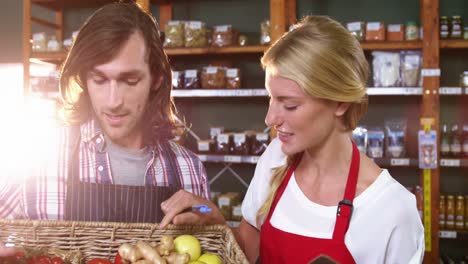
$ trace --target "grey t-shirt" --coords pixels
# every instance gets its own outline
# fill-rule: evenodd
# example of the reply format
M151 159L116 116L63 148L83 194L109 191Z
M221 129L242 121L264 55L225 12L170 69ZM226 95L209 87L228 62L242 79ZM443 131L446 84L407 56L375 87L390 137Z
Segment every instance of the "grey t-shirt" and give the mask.
M111 171L114 183L120 185L143 186L145 182L145 177L148 165L152 158L152 154L147 147L137 150L124 148L113 143L106 137L106 150L109 154Z

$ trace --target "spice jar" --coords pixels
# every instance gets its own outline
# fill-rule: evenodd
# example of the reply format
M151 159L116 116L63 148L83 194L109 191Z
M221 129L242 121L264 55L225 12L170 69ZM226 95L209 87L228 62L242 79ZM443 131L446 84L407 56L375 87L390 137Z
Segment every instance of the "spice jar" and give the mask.
M366 30L365 37L366 41L384 41L385 39L385 27L383 22L368 22L366 26Z
M34 33L32 37L33 41L32 42L32 51L35 52L43 52L47 50L47 37L46 33Z
M404 39L404 25L402 24L389 24L387 27L387 40L390 41L403 41Z
M190 48L204 47L208 44L206 31L206 27L205 23L198 21L190 21L186 23L185 24L184 31L185 29L184 35L185 47Z
M206 67L203 67L201 78L202 88L207 89L218 89L225 88L226 84L226 72L224 68L220 67L217 67L210 66Z
M441 39L445 39L449 37L449 32L450 30L449 25L449 21L447 16L441 16L440 21L440 37Z
M465 207L464 209L465 203L464 198L462 195L458 195L457 198L455 208L455 228L459 230L460 230L464 229L465 219Z
M446 206L445 197L444 195L440 195L439 204L439 229L444 229L445 227L445 220L446 216L445 211Z
M463 38L462 37L462 29L463 29L462 25L462 21L461 16L457 15L453 16L452 15L451 25L450 38L457 39Z
M449 229L454 229L455 225L454 221L455 219L455 202L454 197L453 195L449 195L447 196L446 207L446 228Z
M51 37L47 44L47 51L52 52L57 52L61 50L61 42L58 42L56 38L56 36L51 36Z
M261 29L260 44L263 45L267 45L269 44L271 40L270 33L270 22L271 21L267 20L261 23Z
M363 41L365 37L365 23L360 21L356 22L353 22L347 23L346 28L347 26L348 31L360 41Z
M419 28L416 22L412 21L408 21L406 25L406 40L410 41L419 39Z

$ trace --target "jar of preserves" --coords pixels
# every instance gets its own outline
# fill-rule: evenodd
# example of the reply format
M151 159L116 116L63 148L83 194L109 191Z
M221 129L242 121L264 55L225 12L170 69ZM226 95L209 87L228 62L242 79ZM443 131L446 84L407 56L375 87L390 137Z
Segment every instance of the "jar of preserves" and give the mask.
M445 39L449 37L450 28L449 21L447 16L441 16L440 21L440 37L441 39Z
M412 21L408 21L406 24L406 40L410 41L419 39L419 28L416 22Z
M465 229L468 230L468 195L465 195Z
M446 219L445 208L446 201L445 195L440 195L439 204L439 229L441 229L441 230L445 228L445 217Z
M468 26L465 26L464 29L463 39L466 40L468 40Z
M450 150L451 156L455 158L459 158L461 156L462 146L462 135L461 130L458 124L453 124L452 127L451 131L452 136L451 139Z
M462 137L463 142L462 145L462 156L467 157L468 157L468 123L466 123L463 125L462 132L463 130Z
M451 137L448 124L443 124L442 127L442 134L440 142L441 154L442 157L448 157L450 154L450 143Z
M446 228L449 229L454 229L455 225L455 221L454 223L455 217L455 202L454 197L453 195L449 195L447 196L446 207Z
M464 209L465 203L464 198L462 195L458 195L457 197L455 209L455 227L457 230L461 230L464 229L465 220L465 207Z
M456 39L460 39L462 36L462 29L463 29L462 25L462 21L461 16L457 15L453 15L451 21L451 25L450 38Z

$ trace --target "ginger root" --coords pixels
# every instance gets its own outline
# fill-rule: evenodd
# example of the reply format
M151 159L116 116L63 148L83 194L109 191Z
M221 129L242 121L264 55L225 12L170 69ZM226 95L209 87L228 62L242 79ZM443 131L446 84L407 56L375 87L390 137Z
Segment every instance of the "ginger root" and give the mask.
M163 235L161 238L160 244L156 247L156 249L161 256L169 256L171 252L172 251L173 251L175 246L174 245L173 237L170 235Z
M121 258L124 260L130 261L132 263L136 262L144 257L143 256L143 255L138 248L130 244L124 243L126 244L123 244L119 247L118 252Z
M151 263L156 264L166 264L166 260L162 258L156 250L147 243L142 241L138 241L136 244L136 246L140 251L145 259L145 260L149 260Z
M190 259L190 254L186 253L182 254L179 254L175 252L171 252L169 256L165 257L165 258L169 264L185 264L189 263Z

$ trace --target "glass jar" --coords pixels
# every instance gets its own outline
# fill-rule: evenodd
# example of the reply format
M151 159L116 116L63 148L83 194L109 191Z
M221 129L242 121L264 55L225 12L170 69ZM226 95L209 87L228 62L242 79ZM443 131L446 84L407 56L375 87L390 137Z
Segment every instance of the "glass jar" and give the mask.
M271 39L270 34L270 21L268 20L264 21L263 21L260 26L261 26L261 30L260 43L262 45L266 45L270 44Z
M465 26L464 29L463 39L466 40L468 40L468 26Z
M452 15L451 25L450 38L454 39L458 39L462 38L462 31L463 27L462 26L462 21L461 16L457 15L453 16Z
M445 39L448 38L450 29L449 21L447 16L441 16L440 21L440 37L441 39Z
M57 52L61 50L61 42L58 42L56 38L56 36L51 36L50 40L48 42L47 47L47 51L52 52Z
M412 21L408 21L406 24L406 40L412 41L413 40L418 40L419 38L419 28L416 22Z
M460 87L464 88L468 88L468 71L464 71L460 76Z

